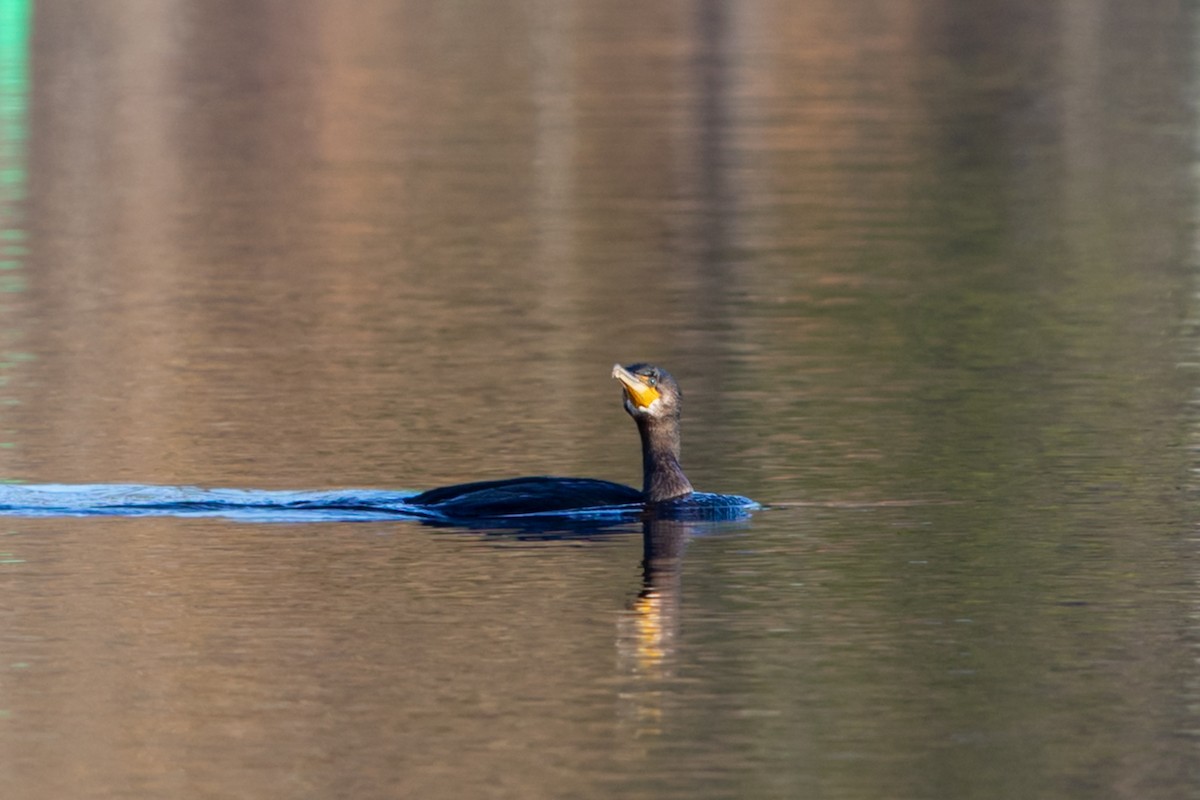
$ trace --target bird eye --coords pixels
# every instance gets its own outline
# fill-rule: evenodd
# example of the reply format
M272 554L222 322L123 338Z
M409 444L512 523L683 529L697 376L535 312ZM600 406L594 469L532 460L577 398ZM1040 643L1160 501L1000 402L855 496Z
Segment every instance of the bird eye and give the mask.
M646 381L647 379L647 384L651 387L656 387L657 383L657 377L653 375L648 375Z

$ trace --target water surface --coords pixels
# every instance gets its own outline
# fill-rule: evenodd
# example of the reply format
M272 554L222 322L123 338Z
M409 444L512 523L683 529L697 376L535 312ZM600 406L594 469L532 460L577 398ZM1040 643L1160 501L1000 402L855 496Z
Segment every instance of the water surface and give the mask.
M435 527L411 520L279 519L259 526L213 516L2 517L0 527L0 794L6 797L477 797L1174 798L1198 796L1196 473L1198 367L1194 11L1179 2L759 3L358 2L145 3L0 2L0 477L14 485L209 487L225 492L374 493L393 498L441 484L527 474L575 475L638 483L638 439L608 374L611 363L649 360L669 368L685 389L683 462L698 489L748 496L768 507L737 523L626 519L584 536L529 536L514 529Z

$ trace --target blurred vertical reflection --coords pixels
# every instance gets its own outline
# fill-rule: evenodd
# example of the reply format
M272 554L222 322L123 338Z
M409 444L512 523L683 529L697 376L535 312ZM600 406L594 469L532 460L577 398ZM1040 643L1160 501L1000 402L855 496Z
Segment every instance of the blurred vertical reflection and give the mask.
M18 231L16 204L24 198L26 175L25 150L27 135L26 111L28 100L28 28L30 8L29 0L0 0L0 201L4 204L0 221L3 226L5 243L24 236L13 236L11 231ZM6 248L0 255L0 268L12 268L12 259L19 263L22 252L15 248Z
M622 694L624 716L635 737L661 734L665 723L663 701L670 688L666 681L673 676L674 651L680 624L683 558L690 532L689 524L680 520L661 519L649 514L643 521L642 588L628 610L619 618L617 644L621 672L626 676L626 689Z
M30 0L0 0L0 448L9 449L16 445L11 439L11 424L7 410L17 402L7 390L12 368L30 357L19 350L21 334L20 311L7 298L25 289L24 271L28 246L23 207L27 191L27 115L29 84L28 49Z

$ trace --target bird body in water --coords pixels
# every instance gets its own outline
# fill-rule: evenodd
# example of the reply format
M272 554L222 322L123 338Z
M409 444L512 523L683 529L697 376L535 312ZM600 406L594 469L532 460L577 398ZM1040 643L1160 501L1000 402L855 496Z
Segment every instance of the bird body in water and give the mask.
M624 391L624 407L636 422L641 437L643 469L643 490L608 481L582 478L528 477L468 483L434 489L419 494L406 501L411 505L431 509L447 517L458 519L475 519L537 513L559 512L643 503L656 504L685 500L693 494L693 489L680 464L680 434L681 392L674 378L666 371L649 364L635 364L625 367L613 366L612 376L620 382Z

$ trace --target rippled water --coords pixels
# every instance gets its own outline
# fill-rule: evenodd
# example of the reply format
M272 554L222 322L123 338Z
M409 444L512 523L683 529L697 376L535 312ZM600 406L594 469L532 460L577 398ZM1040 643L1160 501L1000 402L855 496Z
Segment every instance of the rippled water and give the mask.
M358 498L387 505L433 485L527 474L577 475L639 484L638 442L609 366L647 359L671 369L685 390L683 463L698 489L749 496L765 507L735 522L627 517L565 532L280 512L261 525L167 508L168 516L0 516L0 797L1173 798L1200 796L1196 464L1200 337L1196 279L1195 11L1179 2L481 3L100 3L0 1L0 480L0 497L145 490L201 504Z

